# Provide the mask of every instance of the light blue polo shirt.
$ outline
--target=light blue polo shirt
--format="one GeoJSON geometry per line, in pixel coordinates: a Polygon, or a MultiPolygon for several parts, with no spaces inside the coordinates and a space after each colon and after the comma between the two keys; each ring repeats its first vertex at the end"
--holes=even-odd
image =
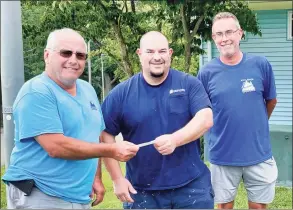
{"type": "Polygon", "coordinates": [[[82,80],[77,80],[77,95],[73,96],[68,93],[48,77],[46,73],[37,76],[25,83],[19,92],[13,106],[13,112],[15,123],[15,146],[11,154],[10,165],[2,179],[10,181],[16,180],[33,179],[40,190],[49,195],[58,197],[66,201],[86,204],[90,202],[90,195],[95,174],[97,167],[98,159],[96,158],[85,160],[68,160],[50,157],[47,153],[33,137],[47,133],[61,133],[68,137],[74,138],[88,142],[98,142],[101,131],[105,128],[100,106],[95,90],[90,84],[82,80]]]}

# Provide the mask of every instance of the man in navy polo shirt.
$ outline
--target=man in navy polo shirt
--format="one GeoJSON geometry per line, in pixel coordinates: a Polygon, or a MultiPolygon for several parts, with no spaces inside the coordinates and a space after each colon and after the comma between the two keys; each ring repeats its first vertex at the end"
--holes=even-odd
{"type": "Polygon", "coordinates": [[[140,47],[137,51],[143,71],[116,86],[109,94],[102,105],[102,110],[105,122],[106,128],[101,137],[102,141],[109,143],[115,142],[114,137],[121,132],[125,141],[140,144],[153,141],[153,145],[141,147],[136,156],[126,163],[126,178],[123,177],[119,164],[115,159],[105,158],[105,164],[110,174],[114,184],[114,191],[116,195],[124,204],[124,209],[133,208],[137,209],[144,208],[150,209],[167,208],[197,208],[206,209],[214,207],[213,191],[211,185],[210,171],[200,158],[199,138],[213,125],[211,105],[203,86],[197,78],[179,71],[170,68],[172,51],[165,36],[159,32],[151,31],[142,36],[140,43],[140,47]]]}

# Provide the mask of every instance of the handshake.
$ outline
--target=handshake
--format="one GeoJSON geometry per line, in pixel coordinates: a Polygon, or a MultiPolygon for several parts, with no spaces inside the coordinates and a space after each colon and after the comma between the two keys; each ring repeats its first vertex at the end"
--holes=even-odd
{"type": "Polygon", "coordinates": [[[163,155],[167,155],[172,154],[176,147],[177,147],[176,143],[177,142],[173,139],[171,134],[168,134],[157,137],[155,140],[137,145],[127,141],[122,141],[112,144],[113,158],[119,161],[125,162],[129,160],[134,157],[137,153],[140,147],[147,146],[153,144],[156,150],[163,155]]]}

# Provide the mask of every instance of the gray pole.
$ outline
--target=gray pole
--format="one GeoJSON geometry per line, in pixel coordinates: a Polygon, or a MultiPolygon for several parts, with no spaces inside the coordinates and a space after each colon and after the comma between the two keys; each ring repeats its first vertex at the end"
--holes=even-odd
{"type": "MultiPolygon", "coordinates": [[[[89,55],[88,60],[88,75],[89,83],[92,84],[91,73],[92,73],[91,70],[91,59],[89,55]]],[[[89,54],[91,50],[90,49],[90,39],[88,42],[88,54],[89,54]]]]}
{"type": "Polygon", "coordinates": [[[102,100],[103,102],[105,97],[104,94],[104,88],[105,90],[104,83],[104,71],[103,67],[104,69],[103,64],[103,56],[105,55],[101,54],[101,70],[102,84],[102,100]]]}
{"type": "Polygon", "coordinates": [[[3,115],[3,121],[4,141],[5,155],[5,163],[6,169],[9,165],[10,155],[12,150],[14,146],[14,126],[12,112],[12,106],[15,99],[19,90],[24,82],[24,70],[23,49],[22,36],[21,13],[21,5],[20,1],[1,1],[1,76],[3,115]]]}

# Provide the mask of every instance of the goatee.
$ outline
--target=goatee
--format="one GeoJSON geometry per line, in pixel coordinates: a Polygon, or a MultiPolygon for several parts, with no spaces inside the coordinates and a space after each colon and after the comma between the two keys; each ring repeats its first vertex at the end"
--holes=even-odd
{"type": "Polygon", "coordinates": [[[150,72],[150,75],[155,78],[158,78],[163,77],[164,73],[165,72],[157,73],[150,72]]]}

